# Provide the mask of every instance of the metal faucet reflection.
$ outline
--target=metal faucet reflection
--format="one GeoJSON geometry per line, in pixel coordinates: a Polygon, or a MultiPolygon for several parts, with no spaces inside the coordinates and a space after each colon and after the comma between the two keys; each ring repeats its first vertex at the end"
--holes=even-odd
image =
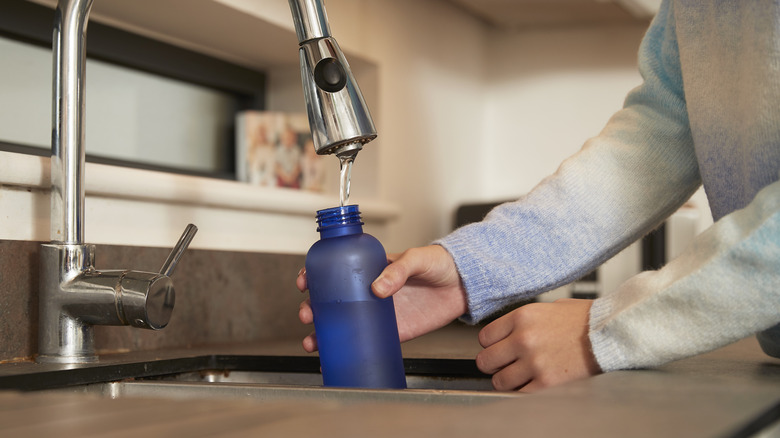
{"type": "Polygon", "coordinates": [[[370,113],[345,57],[335,39],[331,37],[326,13],[321,0],[288,0],[300,46],[299,51],[302,81],[308,116],[315,149],[318,154],[334,154],[339,157],[354,156],[361,150],[364,144],[376,138],[377,134],[370,113]]]}
{"type": "MultiPolygon", "coordinates": [[[[123,270],[99,271],[94,268],[95,246],[84,243],[85,93],[85,61],[87,24],[93,0],[60,0],[56,9],[53,40],[54,66],[53,125],[51,168],[51,243],[42,245],[39,297],[39,347],[38,362],[83,363],[98,361],[94,344],[93,325],[126,325],[157,330],[165,327],[170,320],[175,300],[175,292],[170,275],[198,229],[190,224],[158,273],[123,270]]],[[[373,121],[348,64],[336,41],[331,36],[323,3],[318,0],[289,0],[298,38],[304,92],[315,148],[318,154],[334,154],[340,157],[354,157],[363,145],[377,137],[373,121]]]]}
{"type": "Polygon", "coordinates": [[[56,10],[53,42],[54,70],[53,131],[51,166],[51,243],[42,245],[39,296],[39,346],[38,362],[73,363],[93,362],[97,360],[94,344],[93,325],[128,325],[156,330],[165,327],[169,322],[175,301],[175,292],[171,276],[178,261],[197,231],[195,225],[189,225],[158,273],[124,270],[99,271],[94,268],[95,247],[84,243],[84,173],[85,155],[84,138],[85,54],[87,21],[93,0],[62,0],[56,10]]]}

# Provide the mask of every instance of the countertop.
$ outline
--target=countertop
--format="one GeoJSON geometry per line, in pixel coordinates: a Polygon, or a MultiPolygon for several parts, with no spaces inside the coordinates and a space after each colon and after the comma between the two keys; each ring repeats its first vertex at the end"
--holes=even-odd
{"type": "MultiPolygon", "coordinates": [[[[129,398],[108,399],[94,394],[70,394],[42,391],[32,392],[0,391],[0,436],[114,437],[162,436],[170,434],[191,437],[209,436],[232,437],[256,436],[281,437],[313,436],[322,437],[418,437],[533,436],[556,437],[610,436],[621,437],[715,437],[750,436],[761,430],[767,436],[778,436],[780,416],[780,360],[765,356],[752,337],[713,352],[652,369],[614,372],[570,383],[538,392],[474,406],[403,403],[342,403],[331,401],[274,401],[188,399],[184,400],[129,398]]],[[[404,357],[472,358],[479,348],[471,328],[452,328],[404,345],[404,357]]],[[[279,342],[260,345],[223,347],[225,353],[303,355],[298,342],[279,342]]],[[[52,367],[28,363],[0,365],[0,377],[52,367]]],[[[146,352],[111,355],[108,361],[137,356],[167,354],[146,352]]]]}

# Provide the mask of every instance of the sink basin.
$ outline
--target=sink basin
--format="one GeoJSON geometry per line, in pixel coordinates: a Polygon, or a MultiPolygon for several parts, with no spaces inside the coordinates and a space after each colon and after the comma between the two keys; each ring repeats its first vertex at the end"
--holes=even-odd
{"type": "Polygon", "coordinates": [[[404,359],[408,390],[323,387],[318,358],[313,356],[267,356],[207,355],[194,357],[128,362],[106,363],[54,370],[19,376],[0,376],[0,388],[9,388],[11,384],[22,390],[48,389],[58,391],[100,394],[109,398],[138,397],[193,399],[246,399],[258,401],[295,400],[309,401],[324,400],[347,404],[359,402],[408,402],[469,405],[486,403],[520,396],[518,394],[493,391],[489,376],[478,371],[473,360],[445,359],[404,359]]]}
{"type": "Polygon", "coordinates": [[[403,390],[389,389],[339,388],[255,383],[238,383],[191,381],[134,380],[93,384],[66,389],[70,392],[96,393],[111,398],[132,397],[182,399],[246,399],[263,402],[278,401],[330,401],[345,404],[364,402],[403,402],[470,405],[482,404],[518,396],[513,394],[485,391],[446,390],[436,389],[407,389],[403,390]]]}

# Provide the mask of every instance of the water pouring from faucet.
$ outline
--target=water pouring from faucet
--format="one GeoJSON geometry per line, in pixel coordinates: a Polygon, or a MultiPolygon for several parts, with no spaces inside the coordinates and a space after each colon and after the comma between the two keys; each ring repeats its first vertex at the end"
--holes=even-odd
{"type": "Polygon", "coordinates": [[[340,159],[340,205],[344,206],[349,201],[351,171],[355,158],[364,145],[378,136],[368,108],[347,61],[336,41],[331,35],[326,13],[321,0],[289,0],[298,39],[302,81],[309,122],[315,150],[319,155],[334,154],[340,159]]]}

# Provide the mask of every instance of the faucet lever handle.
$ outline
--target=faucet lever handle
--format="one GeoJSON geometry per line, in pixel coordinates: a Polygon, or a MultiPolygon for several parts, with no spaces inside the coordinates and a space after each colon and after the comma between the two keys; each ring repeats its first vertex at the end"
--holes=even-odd
{"type": "Polygon", "coordinates": [[[191,242],[198,230],[196,226],[192,224],[188,224],[179,240],[174,247],[160,270],[160,274],[170,277],[177,265],[179,260],[191,242]]]}

